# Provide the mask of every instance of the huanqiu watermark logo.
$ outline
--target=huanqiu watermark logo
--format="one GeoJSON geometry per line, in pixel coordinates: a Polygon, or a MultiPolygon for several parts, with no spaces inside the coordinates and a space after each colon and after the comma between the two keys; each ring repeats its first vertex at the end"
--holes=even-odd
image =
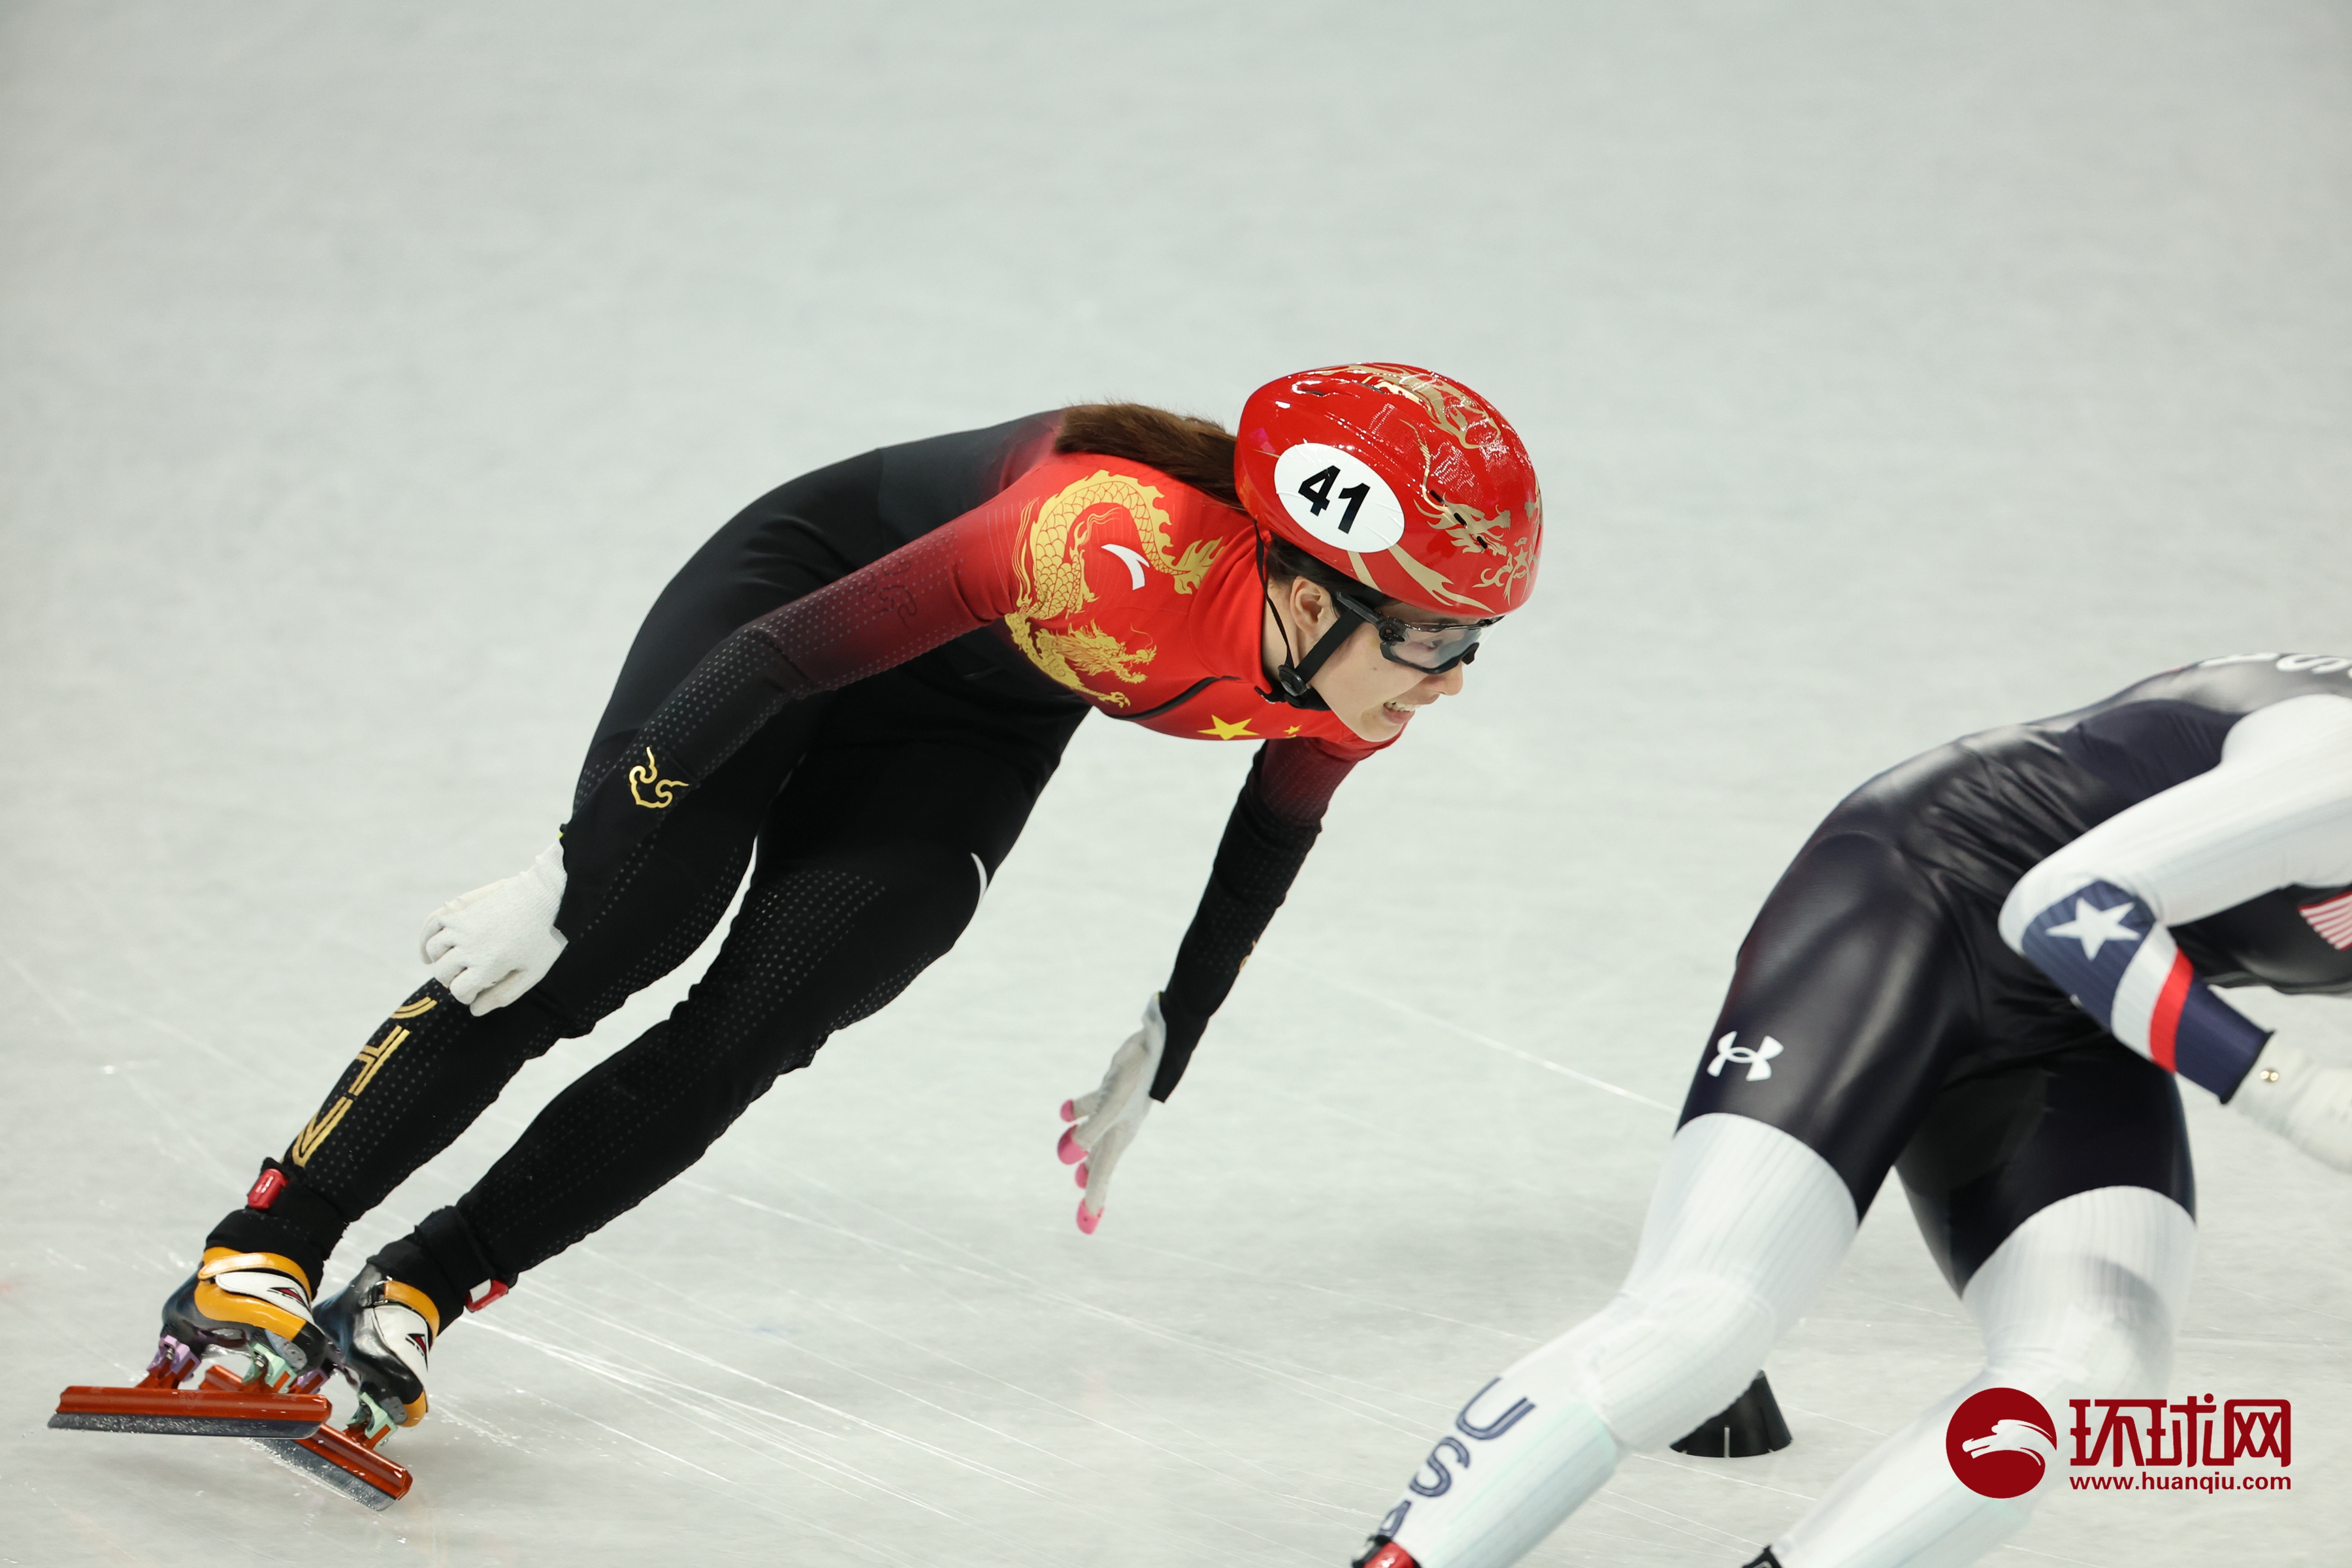
{"type": "Polygon", "coordinates": [[[2056,1429],[2046,1409],[2034,1396],[2014,1388],[1994,1387],[1979,1391],[1961,1403],[1947,1426],[1947,1454],[1955,1473],[1963,1483],[1980,1495],[1999,1499],[2017,1497],[2037,1487],[2056,1458],[2056,1429]]]}
{"type": "MultiPolygon", "coordinates": [[[[2292,1405],[2284,1399],[2230,1399],[2203,1394],[2171,1402],[2159,1398],[2071,1399],[2073,1452],[2065,1467],[2072,1489],[2132,1491],[2284,1491],[2291,1489],[2292,1405]]],[[[2045,1407],[2029,1393],[1995,1386],[1963,1400],[1947,1425],[1947,1454],[1957,1478],[1982,1496],[2011,1499],[2033,1489],[2058,1462],[2058,1430],[2045,1407]]]]}

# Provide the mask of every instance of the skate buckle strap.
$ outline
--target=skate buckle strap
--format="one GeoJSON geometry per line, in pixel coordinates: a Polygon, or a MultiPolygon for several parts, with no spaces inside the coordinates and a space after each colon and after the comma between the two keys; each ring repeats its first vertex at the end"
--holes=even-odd
{"type": "Polygon", "coordinates": [[[246,1202],[248,1208],[266,1212],[289,1184],[282,1171],[274,1167],[264,1169],[247,1193],[246,1202]]]}
{"type": "Polygon", "coordinates": [[[508,1293],[509,1289],[508,1284],[494,1278],[478,1283],[468,1291],[465,1309],[470,1312],[483,1310],[508,1293]]]}
{"type": "Polygon", "coordinates": [[[398,1280],[386,1279],[383,1286],[384,1300],[405,1307],[418,1314],[427,1325],[434,1338],[437,1340],[442,1329],[439,1311],[428,1293],[398,1280]]]}
{"type": "Polygon", "coordinates": [[[300,1284],[307,1294],[310,1288],[307,1272],[290,1259],[280,1255],[263,1253],[231,1253],[223,1248],[207,1252],[197,1271],[199,1280],[209,1281],[226,1273],[247,1270],[268,1270],[289,1276],[300,1284]]]}

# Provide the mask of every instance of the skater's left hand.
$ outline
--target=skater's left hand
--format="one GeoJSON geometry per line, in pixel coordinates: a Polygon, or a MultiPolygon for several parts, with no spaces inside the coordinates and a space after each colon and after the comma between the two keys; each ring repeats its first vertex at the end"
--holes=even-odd
{"type": "Polygon", "coordinates": [[[434,976],[477,1017],[513,1002],[543,978],[568,942],[553,923],[566,884],[560,841],[541,853],[524,872],[463,895],[436,910],[427,921],[421,937],[421,952],[434,976]]]}
{"type": "Polygon", "coordinates": [[[1076,1124],[1064,1131],[1056,1151],[1063,1163],[1077,1164],[1076,1183],[1085,1191],[1076,1216],[1079,1230],[1091,1236],[1099,1223],[1112,1172],[1140,1126],[1152,1103],[1150,1093],[1166,1043],[1166,1027],[1156,993],[1144,1010],[1142,1027],[1120,1045],[1097,1089],[1063,1102],[1061,1117],[1076,1124]]]}
{"type": "Polygon", "coordinates": [[[2284,1138],[2314,1157],[2341,1171],[2352,1172],[2352,1069],[2316,1063],[2299,1051],[2274,1039],[2264,1047],[2229,1103],[2230,1107],[2284,1138]]]}

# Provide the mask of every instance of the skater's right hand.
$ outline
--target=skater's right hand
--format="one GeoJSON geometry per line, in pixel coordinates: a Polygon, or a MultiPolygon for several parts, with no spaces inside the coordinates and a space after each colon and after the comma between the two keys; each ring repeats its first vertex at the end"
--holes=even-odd
{"type": "Polygon", "coordinates": [[[560,841],[544,851],[521,873],[460,896],[435,911],[425,923],[420,943],[422,956],[437,980],[477,1017],[513,1002],[543,978],[568,942],[553,923],[566,884],[560,841]]]}
{"type": "Polygon", "coordinates": [[[1120,1045],[1097,1089],[1063,1102],[1061,1119],[1075,1124],[1065,1131],[1056,1150],[1064,1163],[1077,1164],[1076,1182],[1084,1191],[1076,1219],[1080,1231],[1092,1235],[1099,1223],[1113,1170],[1135,1135],[1152,1103],[1150,1094],[1166,1043],[1166,1027],[1156,993],[1143,1011],[1143,1026],[1120,1045]]]}

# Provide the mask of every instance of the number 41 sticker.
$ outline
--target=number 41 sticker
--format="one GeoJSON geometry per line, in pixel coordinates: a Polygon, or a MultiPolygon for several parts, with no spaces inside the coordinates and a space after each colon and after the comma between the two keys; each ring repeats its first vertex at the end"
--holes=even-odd
{"type": "Polygon", "coordinates": [[[1291,518],[1312,537],[1330,546],[1360,553],[1382,552],[1401,540],[1405,524],[1399,502],[1380,475],[1353,455],[1331,446],[1303,442],[1281,453],[1275,467],[1275,486],[1291,518]]]}

